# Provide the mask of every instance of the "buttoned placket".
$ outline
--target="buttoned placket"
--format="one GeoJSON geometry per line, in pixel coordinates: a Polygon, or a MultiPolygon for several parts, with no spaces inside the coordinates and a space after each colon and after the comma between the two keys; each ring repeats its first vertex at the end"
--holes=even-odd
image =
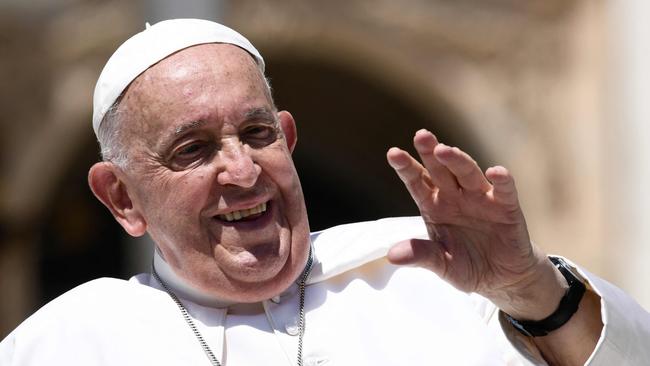
{"type": "MultiPolygon", "coordinates": [[[[290,296],[283,296],[279,299],[274,299],[263,302],[265,312],[270,325],[273,330],[276,337],[285,354],[290,365],[297,365],[297,353],[299,334],[299,314],[297,313],[299,306],[299,300],[298,291],[292,291],[290,296]]],[[[324,355],[315,352],[313,348],[307,342],[303,342],[303,354],[304,366],[322,366],[328,363],[328,358],[324,355]]],[[[306,329],[304,340],[309,339],[309,314],[306,307],[306,329]]],[[[309,293],[309,287],[305,290],[309,293]]],[[[310,299],[307,293],[306,298],[310,299]]]]}

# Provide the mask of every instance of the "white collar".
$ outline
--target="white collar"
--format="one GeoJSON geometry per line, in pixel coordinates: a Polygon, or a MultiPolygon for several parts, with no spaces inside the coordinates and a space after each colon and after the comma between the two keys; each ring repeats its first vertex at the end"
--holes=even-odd
{"type": "MultiPolygon", "coordinates": [[[[218,308],[227,308],[238,304],[237,302],[229,300],[225,300],[205,292],[192,285],[177,275],[163,257],[157,248],[155,248],[153,258],[153,266],[160,277],[167,286],[180,298],[188,300],[203,306],[218,308]]],[[[276,303],[280,302],[296,293],[298,285],[294,282],[290,287],[280,294],[268,300],[276,303]]]]}

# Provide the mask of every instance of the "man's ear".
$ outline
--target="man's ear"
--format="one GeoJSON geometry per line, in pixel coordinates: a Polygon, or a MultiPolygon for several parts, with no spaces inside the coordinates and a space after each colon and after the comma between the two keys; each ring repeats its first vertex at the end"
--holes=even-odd
{"type": "Polygon", "coordinates": [[[292,116],[288,111],[279,111],[278,114],[279,122],[289,149],[292,154],[297,142],[297,131],[295,121],[292,116]]]}
{"type": "Polygon", "coordinates": [[[134,207],[124,182],[118,177],[117,168],[115,165],[109,162],[100,162],[95,164],[90,168],[88,178],[89,186],[94,194],[110,211],[118,222],[125,230],[129,234],[135,237],[144,235],[146,231],[146,221],[139,211],[134,207]]]}

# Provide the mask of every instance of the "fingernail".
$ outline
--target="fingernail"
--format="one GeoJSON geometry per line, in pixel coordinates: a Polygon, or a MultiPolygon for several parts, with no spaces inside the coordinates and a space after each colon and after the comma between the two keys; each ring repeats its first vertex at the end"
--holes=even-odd
{"type": "Polygon", "coordinates": [[[388,162],[390,166],[394,169],[399,169],[403,167],[398,163],[389,159],[388,162]]]}

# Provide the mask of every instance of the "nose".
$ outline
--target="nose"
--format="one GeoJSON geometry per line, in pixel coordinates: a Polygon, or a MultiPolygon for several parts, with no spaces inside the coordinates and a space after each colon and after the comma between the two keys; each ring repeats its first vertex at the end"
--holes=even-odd
{"type": "Polygon", "coordinates": [[[255,185],[261,171],[261,167],[254,162],[247,147],[238,142],[233,142],[225,145],[219,152],[217,157],[219,160],[220,168],[217,175],[217,182],[221,185],[233,185],[245,188],[249,188],[255,185]]]}

